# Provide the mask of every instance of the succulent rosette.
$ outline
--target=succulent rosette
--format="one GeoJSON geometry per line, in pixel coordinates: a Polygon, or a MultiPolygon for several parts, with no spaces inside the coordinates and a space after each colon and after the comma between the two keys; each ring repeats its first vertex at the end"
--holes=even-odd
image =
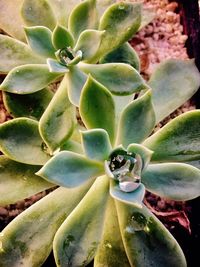
{"type": "Polygon", "coordinates": [[[195,90],[199,85],[199,74],[192,61],[185,62],[171,60],[159,66],[151,78],[146,89],[135,100],[133,95],[128,104],[124,107],[117,105],[111,92],[91,76],[89,76],[82,90],[80,98],[80,114],[86,129],[81,132],[81,143],[70,138],[65,144],[60,145],[60,149],[65,151],[55,151],[52,159],[38,129],[42,119],[38,122],[27,118],[17,118],[0,126],[0,141],[1,149],[5,155],[1,157],[2,175],[8,178],[3,185],[5,193],[1,200],[5,205],[37,191],[57,185],[61,186],[28,209],[11,222],[2,232],[0,239],[1,244],[0,259],[1,266],[11,266],[18,263],[24,266],[41,266],[53,248],[55,258],[57,266],[85,266],[94,259],[94,266],[186,266],[185,258],[178,244],[164,226],[143,204],[145,189],[168,199],[179,200],[188,200],[199,196],[200,189],[199,148],[200,111],[196,110],[185,113],[170,122],[152,135],[155,124],[171,112],[177,104],[173,98],[174,90],[181,90],[185,86],[191,90],[195,90]],[[16,191],[10,192],[5,190],[6,183],[16,187],[16,191]],[[165,98],[161,99],[160,94],[163,89],[167,90],[165,98]],[[168,98],[160,109],[160,105],[168,98]],[[189,75],[180,76],[184,73],[189,75]],[[174,84],[175,75],[177,78],[174,84]]]}

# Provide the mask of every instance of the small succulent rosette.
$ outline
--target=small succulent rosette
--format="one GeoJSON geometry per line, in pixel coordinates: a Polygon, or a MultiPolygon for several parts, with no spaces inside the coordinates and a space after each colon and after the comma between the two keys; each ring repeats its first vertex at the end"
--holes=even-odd
{"type": "MultiPolygon", "coordinates": [[[[85,266],[94,259],[94,266],[178,266],[186,266],[185,258],[178,244],[168,231],[150,211],[143,204],[145,189],[168,199],[177,200],[188,200],[199,196],[200,191],[199,148],[200,111],[196,110],[185,113],[170,122],[152,135],[156,123],[169,109],[168,104],[159,114],[151,89],[148,89],[133,100],[119,113],[113,96],[109,90],[96,81],[93,77],[89,76],[80,96],[80,115],[87,129],[81,132],[82,140],[81,145],[72,141],[71,151],[67,150],[58,152],[49,160],[46,158],[37,165],[45,164],[42,168],[33,165],[34,170],[29,168],[31,162],[20,163],[14,161],[26,160],[38,151],[38,147],[41,143],[33,139],[27,140],[34,128],[38,130],[38,122],[23,118],[8,122],[1,126],[1,135],[5,133],[1,140],[1,148],[6,156],[13,160],[2,158],[10,167],[21,166],[21,172],[18,178],[22,188],[28,171],[49,186],[60,185],[61,187],[39,201],[20,215],[3,230],[0,237],[1,247],[0,251],[1,255],[0,260],[1,266],[7,266],[19,263],[23,266],[41,266],[53,248],[55,258],[57,266],[85,266]],[[23,143],[20,155],[15,150],[16,141],[23,143]],[[16,126],[24,128],[24,137],[11,131],[18,131],[16,126]],[[30,125],[26,128],[24,120],[36,125],[29,133],[30,125]],[[27,153],[32,147],[32,153],[27,153]],[[13,128],[12,123],[17,124],[13,128]]],[[[32,162],[40,158],[39,152],[32,162]]],[[[9,174],[10,179],[15,174],[9,174]]],[[[149,85],[154,81],[153,76],[149,85]]],[[[4,168],[4,172],[9,171],[4,168]]]]}

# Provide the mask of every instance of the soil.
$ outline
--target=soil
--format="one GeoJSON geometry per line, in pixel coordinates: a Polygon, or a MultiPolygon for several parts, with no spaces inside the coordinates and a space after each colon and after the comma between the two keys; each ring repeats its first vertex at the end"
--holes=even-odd
{"type": "MultiPolygon", "coordinates": [[[[158,63],[168,58],[176,58],[187,59],[188,57],[185,45],[187,37],[183,32],[183,27],[180,22],[180,16],[177,12],[179,7],[175,1],[161,0],[144,0],[144,5],[150,9],[154,8],[156,13],[155,18],[152,22],[137,34],[130,42],[138,53],[142,64],[141,68],[143,76],[148,79],[158,63]]],[[[186,202],[182,202],[168,201],[157,196],[147,192],[145,198],[145,203],[151,210],[163,223],[169,230],[177,240],[184,252],[188,263],[188,267],[198,267],[199,265],[198,261],[200,242],[200,218],[199,214],[200,198],[186,202]]],[[[43,197],[51,191],[45,191],[14,204],[4,207],[0,207],[0,231],[13,219],[24,210],[43,197]]],[[[156,130],[160,128],[173,118],[189,110],[197,108],[195,107],[194,100],[190,100],[160,123],[157,125],[156,130]]],[[[12,119],[4,107],[0,92],[0,123],[12,119]]],[[[52,253],[42,267],[54,266],[53,254],[52,253]]],[[[57,86],[53,84],[52,89],[55,90],[57,86]]],[[[141,2],[141,0],[131,0],[134,2],[141,2]]]]}

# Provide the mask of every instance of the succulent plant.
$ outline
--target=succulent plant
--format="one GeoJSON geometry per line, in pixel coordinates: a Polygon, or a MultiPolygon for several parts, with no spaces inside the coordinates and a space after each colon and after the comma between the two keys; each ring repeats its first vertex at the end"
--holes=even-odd
{"type": "MultiPolygon", "coordinates": [[[[188,200],[199,196],[200,187],[199,152],[199,134],[200,114],[199,110],[191,111],[179,116],[151,136],[155,125],[197,90],[200,82],[199,73],[196,68],[193,61],[169,60],[158,67],[148,83],[143,84],[145,88],[135,100],[134,95],[120,96],[113,95],[109,90],[90,75],[87,80],[82,90],[80,100],[80,114],[86,129],[81,132],[82,140],[80,145],[77,134],[72,134],[71,138],[59,144],[61,152],[57,151],[50,153],[43,137],[45,130],[50,137],[53,132],[54,139],[49,137],[49,147],[53,147],[56,142],[54,130],[44,126],[41,134],[42,117],[39,122],[28,118],[17,118],[0,125],[0,147],[5,156],[1,156],[1,171],[2,189],[0,203],[4,205],[18,200],[45,189],[57,185],[61,186],[28,209],[11,222],[0,234],[0,265],[3,267],[19,265],[24,266],[41,266],[53,248],[57,266],[86,266],[94,257],[94,266],[186,266],[185,258],[178,244],[164,226],[159,221],[142,203],[144,196],[145,189],[166,198],[176,200],[188,200]],[[179,99],[174,99],[175,95],[179,95],[179,99]]],[[[54,97],[54,101],[60,97],[65,105],[67,97],[66,90],[58,90],[54,97]]],[[[66,88],[65,79],[58,88],[66,88]]],[[[73,131],[70,122],[68,126],[69,131],[73,131]]],[[[64,107],[69,117],[68,108],[64,107]]],[[[53,112],[49,112],[51,120],[53,112]]]]}

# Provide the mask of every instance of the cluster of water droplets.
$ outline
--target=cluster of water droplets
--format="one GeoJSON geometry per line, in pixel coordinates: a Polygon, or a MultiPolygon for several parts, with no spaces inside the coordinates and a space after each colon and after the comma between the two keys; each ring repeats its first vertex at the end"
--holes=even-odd
{"type": "Polygon", "coordinates": [[[61,64],[66,65],[64,66],[74,65],[78,63],[82,58],[82,51],[79,51],[81,50],[75,52],[71,47],[66,47],[64,48],[63,48],[57,51],[56,55],[61,64]]]}

